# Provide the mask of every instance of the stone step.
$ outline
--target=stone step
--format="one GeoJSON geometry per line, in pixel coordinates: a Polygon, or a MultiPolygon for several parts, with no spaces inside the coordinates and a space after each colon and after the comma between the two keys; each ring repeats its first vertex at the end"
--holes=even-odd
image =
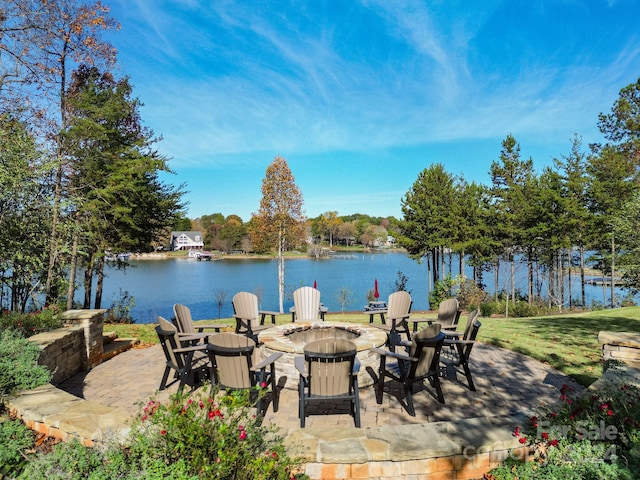
{"type": "Polygon", "coordinates": [[[118,337],[117,333],[114,331],[106,331],[108,332],[103,332],[103,345],[106,345],[116,340],[118,337]]]}
{"type": "Polygon", "coordinates": [[[104,351],[103,356],[103,362],[112,358],[116,355],[130,349],[131,348],[139,343],[139,339],[135,338],[116,338],[116,339],[103,346],[104,351]]]}

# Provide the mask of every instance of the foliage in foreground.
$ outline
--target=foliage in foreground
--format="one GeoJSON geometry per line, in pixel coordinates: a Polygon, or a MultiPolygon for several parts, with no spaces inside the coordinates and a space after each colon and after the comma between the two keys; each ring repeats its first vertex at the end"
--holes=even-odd
{"type": "Polygon", "coordinates": [[[20,473],[27,461],[24,452],[33,446],[34,440],[34,433],[29,429],[19,420],[10,420],[0,421],[0,479],[5,476],[10,477],[20,473]]]}
{"type": "Polygon", "coordinates": [[[589,391],[580,396],[575,397],[567,386],[563,386],[559,405],[531,418],[528,425],[516,428],[513,433],[523,445],[531,447],[534,453],[533,461],[523,462],[515,458],[510,458],[501,466],[491,471],[488,477],[496,480],[517,479],[607,479],[611,478],[626,479],[637,478],[632,472],[640,472],[640,390],[635,386],[624,383],[616,383],[596,392],[589,391]]]}
{"type": "Polygon", "coordinates": [[[0,400],[5,396],[13,394],[21,390],[28,390],[45,384],[50,380],[51,375],[47,368],[37,364],[40,351],[39,346],[22,337],[21,333],[14,330],[9,329],[0,331],[0,400]]]}
{"type": "Polygon", "coordinates": [[[212,396],[201,393],[190,396],[186,394],[176,394],[165,404],[152,399],[146,404],[134,422],[125,448],[114,445],[103,451],[85,448],[78,442],[57,445],[51,454],[39,456],[29,464],[20,478],[51,480],[57,478],[105,479],[109,478],[136,479],[174,478],[179,479],[281,479],[306,478],[295,473],[299,463],[287,455],[282,440],[277,434],[274,427],[264,427],[260,419],[251,412],[248,392],[237,392],[227,395],[216,390],[212,396]]]}

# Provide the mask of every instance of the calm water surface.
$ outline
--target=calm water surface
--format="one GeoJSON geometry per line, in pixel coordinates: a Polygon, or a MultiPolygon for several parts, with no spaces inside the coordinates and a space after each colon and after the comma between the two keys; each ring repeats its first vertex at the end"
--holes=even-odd
{"type": "MultiPolygon", "coordinates": [[[[231,301],[234,294],[240,291],[255,292],[261,300],[260,308],[267,310],[278,310],[277,265],[276,260],[238,259],[229,259],[207,262],[201,262],[191,259],[130,261],[131,266],[123,271],[111,267],[107,269],[103,297],[103,306],[107,308],[126,291],[135,298],[135,305],[131,312],[136,323],[153,323],[158,314],[170,319],[173,315],[172,309],[173,303],[183,303],[191,308],[194,319],[209,318],[227,318],[233,315],[231,301]],[[225,300],[219,313],[216,298],[223,294],[225,300]]],[[[368,254],[360,253],[352,256],[318,260],[309,258],[287,260],[285,270],[285,313],[293,304],[291,292],[302,285],[313,286],[315,281],[321,293],[321,301],[332,312],[341,312],[340,293],[343,288],[348,291],[349,303],[344,307],[345,311],[361,311],[367,303],[367,291],[374,289],[374,280],[378,279],[380,299],[385,299],[394,291],[399,270],[408,278],[407,287],[413,298],[413,311],[429,309],[427,294],[428,290],[427,269],[426,264],[419,264],[403,253],[382,253],[368,254]]],[[[603,296],[601,287],[587,286],[587,304],[593,299],[602,302],[603,296]]],[[[486,277],[487,288],[491,292],[493,277],[486,277]]],[[[579,284],[573,283],[574,298],[578,298],[579,284]]],[[[520,282],[527,282],[524,270],[519,274],[520,282]]],[[[81,289],[77,295],[77,300],[83,298],[81,289]]],[[[499,289],[507,289],[506,285],[501,285],[499,289]]],[[[506,280],[508,276],[504,274],[502,278],[506,280]]]]}

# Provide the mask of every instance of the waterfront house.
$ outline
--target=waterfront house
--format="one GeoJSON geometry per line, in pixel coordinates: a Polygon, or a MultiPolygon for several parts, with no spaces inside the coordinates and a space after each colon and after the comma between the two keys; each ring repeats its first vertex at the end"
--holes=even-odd
{"type": "Polygon", "coordinates": [[[170,247],[172,251],[181,250],[196,250],[203,249],[204,243],[202,235],[200,231],[174,231],[171,235],[170,247]]]}

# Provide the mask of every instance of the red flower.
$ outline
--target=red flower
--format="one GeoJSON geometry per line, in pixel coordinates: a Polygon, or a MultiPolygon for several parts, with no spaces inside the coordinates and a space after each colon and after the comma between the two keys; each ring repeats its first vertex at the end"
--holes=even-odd
{"type": "Polygon", "coordinates": [[[516,426],[514,430],[513,434],[515,437],[519,437],[520,435],[520,427],[518,426],[516,426]]]}
{"type": "Polygon", "coordinates": [[[164,435],[162,436],[166,435],[167,431],[166,433],[166,429],[165,431],[164,429],[160,431],[161,435],[164,435]]]}
{"type": "Polygon", "coordinates": [[[526,437],[521,437],[519,440],[520,443],[522,444],[526,443],[527,440],[526,437]]]}
{"type": "Polygon", "coordinates": [[[613,410],[609,409],[608,411],[607,409],[607,415],[609,416],[613,416],[614,414],[613,410]]]}
{"type": "Polygon", "coordinates": [[[246,431],[244,430],[242,430],[239,435],[240,440],[245,440],[247,436],[246,431]]]}
{"type": "Polygon", "coordinates": [[[261,388],[267,388],[268,384],[265,382],[261,382],[260,385],[261,388]]]}
{"type": "Polygon", "coordinates": [[[548,432],[542,432],[542,434],[541,435],[544,440],[548,440],[549,436],[548,432]]]}
{"type": "Polygon", "coordinates": [[[557,439],[552,439],[554,440],[549,441],[549,445],[552,446],[557,446],[559,442],[557,439]]]}

